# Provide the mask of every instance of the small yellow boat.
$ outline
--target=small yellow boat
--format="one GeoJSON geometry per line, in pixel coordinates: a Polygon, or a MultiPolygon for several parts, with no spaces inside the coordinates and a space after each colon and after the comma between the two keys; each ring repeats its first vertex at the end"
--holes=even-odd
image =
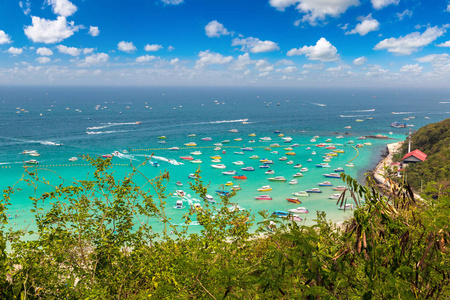
{"type": "Polygon", "coordinates": [[[292,151],[294,149],[291,147],[286,147],[288,148],[284,148],[284,150],[288,151],[292,151]]]}
{"type": "Polygon", "coordinates": [[[198,145],[194,142],[190,142],[183,145],[188,146],[194,147],[198,145]]]}
{"type": "Polygon", "coordinates": [[[216,160],[220,160],[221,158],[221,156],[212,156],[209,158],[216,160]]]}
{"type": "Polygon", "coordinates": [[[233,184],[234,183],[230,181],[226,183],[225,186],[232,186],[233,184]]]}
{"type": "Polygon", "coordinates": [[[166,139],[166,136],[161,136],[159,137],[157,138],[159,139],[166,139]]]}
{"type": "Polygon", "coordinates": [[[287,152],[286,155],[292,155],[292,156],[297,154],[294,152],[287,152]]]}
{"type": "Polygon", "coordinates": [[[260,188],[258,188],[259,193],[260,192],[271,191],[272,189],[268,184],[267,186],[263,186],[260,188]]]}
{"type": "Polygon", "coordinates": [[[251,137],[255,137],[257,135],[254,133],[252,133],[247,136],[251,137]]]}
{"type": "Polygon", "coordinates": [[[279,134],[278,137],[284,137],[284,134],[279,134]]]}
{"type": "Polygon", "coordinates": [[[336,149],[338,150],[333,150],[334,153],[345,153],[345,151],[341,149],[336,149]]]}
{"type": "Polygon", "coordinates": [[[270,147],[266,147],[265,149],[264,147],[264,150],[269,151],[271,151],[271,148],[270,147]]]}

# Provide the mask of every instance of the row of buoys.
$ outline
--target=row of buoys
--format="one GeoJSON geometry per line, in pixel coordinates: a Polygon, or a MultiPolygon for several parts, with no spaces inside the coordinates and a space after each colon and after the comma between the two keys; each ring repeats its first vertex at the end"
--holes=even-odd
{"type": "Polygon", "coordinates": [[[4,168],[11,168],[11,166],[1,166],[2,170],[4,168]]]}
{"type": "Polygon", "coordinates": [[[349,145],[349,146],[354,148],[356,150],[356,154],[357,153],[355,157],[349,161],[347,162],[350,163],[351,162],[358,157],[359,153],[358,147],[357,149],[355,146],[353,146],[349,145]]]}
{"type": "MultiPolygon", "coordinates": [[[[63,167],[80,166],[82,167],[91,166],[91,164],[57,164],[55,165],[38,165],[38,166],[43,168],[56,167],[63,167]]],[[[130,166],[130,164],[110,164],[113,166],[130,166]]]]}
{"type": "MultiPolygon", "coordinates": [[[[194,149],[199,149],[214,148],[218,147],[223,148],[242,148],[246,146],[201,146],[199,147],[179,147],[179,150],[194,149]]],[[[146,151],[154,151],[169,150],[172,148],[149,148],[147,149],[131,149],[131,152],[146,151]]],[[[281,145],[278,147],[270,147],[270,145],[267,145],[263,146],[251,146],[251,148],[272,148],[276,149],[277,148],[289,147],[292,145],[281,145]]],[[[303,145],[298,145],[301,146],[314,146],[318,144],[301,144],[303,145]]],[[[342,144],[328,144],[326,145],[343,146],[343,144],[342,144]]]]}

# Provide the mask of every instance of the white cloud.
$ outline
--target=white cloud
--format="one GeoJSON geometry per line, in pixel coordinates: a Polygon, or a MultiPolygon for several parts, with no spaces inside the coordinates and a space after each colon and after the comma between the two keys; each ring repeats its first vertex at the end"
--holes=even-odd
{"type": "Polygon", "coordinates": [[[47,4],[52,6],[52,9],[55,14],[66,17],[73,15],[77,10],[77,8],[74,4],[67,0],[46,0],[47,4]]]}
{"type": "Polygon", "coordinates": [[[178,58],[175,58],[171,60],[170,63],[170,64],[174,66],[178,64],[180,61],[178,58]]]}
{"type": "Polygon", "coordinates": [[[223,55],[217,53],[213,53],[208,50],[204,51],[200,51],[199,56],[198,54],[199,58],[196,62],[195,68],[202,68],[208,65],[217,64],[224,64],[229,63],[233,60],[233,56],[226,56],[228,57],[222,56],[223,55]]]}
{"type": "Polygon", "coordinates": [[[105,53],[98,53],[90,56],[87,56],[79,65],[79,66],[84,67],[95,65],[98,65],[107,62],[109,59],[109,55],[105,53]]]}
{"type": "Polygon", "coordinates": [[[416,75],[420,75],[422,73],[423,67],[424,66],[420,66],[417,64],[413,64],[415,65],[404,65],[400,70],[400,72],[411,73],[409,74],[416,75]]]}
{"type": "Polygon", "coordinates": [[[398,13],[396,14],[399,20],[403,20],[406,17],[412,17],[413,13],[408,9],[407,9],[402,12],[403,13],[398,13]]]}
{"type": "Polygon", "coordinates": [[[94,37],[98,36],[100,33],[100,29],[99,31],[98,27],[90,26],[88,34],[94,37]]]}
{"type": "Polygon", "coordinates": [[[9,53],[14,56],[15,56],[19,55],[23,53],[23,49],[21,48],[10,47],[7,51],[9,53]]]}
{"type": "Polygon", "coordinates": [[[73,56],[79,56],[82,52],[82,50],[74,47],[68,47],[63,45],[59,45],[56,47],[60,53],[67,54],[73,56]]]}
{"type": "Polygon", "coordinates": [[[251,60],[249,53],[246,53],[242,55],[239,55],[237,59],[234,62],[231,68],[234,70],[242,70],[246,69],[248,65],[255,63],[255,61],[251,60]]]}
{"type": "Polygon", "coordinates": [[[136,51],[136,47],[134,46],[133,42],[128,42],[122,41],[118,43],[118,50],[123,52],[132,53],[135,51],[136,51]]]}
{"type": "Polygon", "coordinates": [[[325,70],[326,72],[337,73],[343,72],[344,70],[349,68],[350,67],[346,66],[341,65],[336,67],[331,67],[325,70]]]}
{"type": "Polygon", "coordinates": [[[360,57],[354,60],[353,63],[354,64],[358,66],[360,66],[366,63],[367,62],[367,58],[363,56],[361,57],[360,57]]]}
{"type": "Polygon", "coordinates": [[[168,5],[176,5],[180,4],[184,2],[184,0],[160,0],[164,3],[168,5]]]}
{"type": "Polygon", "coordinates": [[[299,55],[305,54],[306,58],[307,56],[309,60],[318,60],[324,62],[334,61],[340,58],[337,53],[337,49],[328,41],[322,37],[317,42],[315,46],[304,46],[301,48],[294,48],[288,51],[287,54],[288,56],[299,55]]]}
{"type": "Polygon", "coordinates": [[[84,48],[83,50],[83,54],[89,54],[93,53],[95,49],[93,48],[84,48]]]}
{"type": "Polygon", "coordinates": [[[172,51],[176,48],[170,45],[167,49],[167,51],[171,52],[172,51]]]}
{"type": "Polygon", "coordinates": [[[287,74],[290,73],[292,73],[298,70],[297,69],[295,66],[290,66],[280,69],[278,69],[275,71],[287,74]]]}
{"type": "Polygon", "coordinates": [[[11,37],[2,30],[0,30],[0,45],[4,44],[8,44],[12,42],[11,39],[11,37]]]}
{"type": "Polygon", "coordinates": [[[450,55],[446,53],[442,54],[437,54],[429,55],[415,59],[419,62],[426,63],[431,63],[434,73],[440,76],[441,75],[449,75],[450,73],[450,55]]]}
{"type": "Polygon", "coordinates": [[[149,52],[152,51],[157,51],[163,48],[163,46],[161,45],[155,44],[149,45],[151,44],[147,44],[144,48],[144,50],[149,52]]]}
{"type": "Polygon", "coordinates": [[[440,61],[449,61],[450,59],[450,58],[449,54],[431,54],[433,55],[429,55],[422,57],[416,59],[416,60],[423,63],[429,62],[440,61]]]}
{"type": "Polygon", "coordinates": [[[43,64],[49,63],[51,60],[50,58],[46,57],[38,57],[36,60],[38,63],[43,64]]]}
{"type": "Polygon", "coordinates": [[[305,14],[302,19],[303,22],[308,22],[312,25],[316,24],[318,20],[324,20],[328,16],[337,17],[341,14],[345,12],[349,7],[353,6],[357,6],[360,4],[359,0],[270,0],[269,2],[271,6],[272,6],[279,10],[283,10],[289,6],[296,5],[296,9],[300,12],[305,14]]]}
{"type": "Polygon", "coordinates": [[[449,12],[450,12],[450,4],[448,4],[446,10],[444,11],[449,12]]]}
{"type": "Polygon", "coordinates": [[[370,77],[371,77],[384,75],[389,72],[389,70],[383,69],[382,68],[382,67],[378,65],[373,65],[375,66],[370,67],[369,71],[365,74],[370,77]]]}
{"type": "Polygon", "coordinates": [[[393,38],[386,39],[378,43],[374,48],[374,50],[381,50],[385,49],[389,52],[400,55],[409,55],[423,47],[431,43],[441,36],[446,32],[445,29],[440,28],[436,26],[435,27],[431,27],[421,34],[418,32],[414,32],[404,36],[397,38],[399,39],[393,38]]]}
{"type": "Polygon", "coordinates": [[[222,35],[230,35],[231,33],[220,23],[216,20],[214,20],[210,22],[205,26],[205,32],[208,37],[219,37],[222,35]]]}
{"type": "Polygon", "coordinates": [[[399,1],[400,0],[371,0],[371,1],[373,8],[377,9],[378,10],[383,8],[389,5],[395,4],[393,5],[398,5],[399,1]]]}
{"type": "Polygon", "coordinates": [[[322,63],[318,64],[314,64],[310,63],[312,64],[304,64],[302,67],[302,68],[310,70],[320,70],[324,68],[326,66],[322,63]]]}
{"type": "Polygon", "coordinates": [[[270,72],[274,70],[274,66],[271,64],[265,59],[260,59],[255,63],[255,67],[259,72],[263,72],[265,73],[270,72]]]}
{"type": "Polygon", "coordinates": [[[38,48],[36,51],[37,54],[43,56],[49,56],[53,55],[53,51],[51,49],[44,47],[40,47],[42,48],[38,48]]]}
{"type": "Polygon", "coordinates": [[[276,64],[277,65],[287,65],[287,66],[291,65],[295,65],[294,61],[285,59],[283,59],[279,60],[276,64]]]}
{"type": "Polygon", "coordinates": [[[450,47],[450,40],[448,41],[447,41],[443,43],[436,45],[438,47],[450,47]]]}
{"type": "Polygon", "coordinates": [[[25,0],[27,1],[19,1],[19,5],[21,9],[22,9],[24,14],[27,15],[31,12],[31,5],[30,0],[25,0]]]}
{"type": "Polygon", "coordinates": [[[279,47],[277,43],[268,40],[264,41],[261,41],[261,40],[257,38],[250,37],[248,38],[237,38],[233,39],[232,44],[232,46],[242,46],[240,50],[243,51],[249,51],[253,53],[272,52],[273,51],[279,50],[279,47]]]}
{"type": "Polygon", "coordinates": [[[65,17],[60,16],[55,20],[48,20],[34,16],[32,16],[32,25],[25,27],[24,31],[27,37],[34,42],[39,42],[48,44],[53,43],[57,43],[72,36],[74,33],[80,29],[80,26],[75,26],[73,22],[67,22],[65,17]]]}
{"type": "Polygon", "coordinates": [[[148,55],[144,55],[144,56],[137,57],[135,61],[139,63],[144,63],[149,62],[156,59],[156,56],[150,55],[152,56],[148,55]]]}
{"type": "Polygon", "coordinates": [[[358,24],[357,24],[355,28],[352,30],[345,33],[348,34],[359,34],[362,36],[366,35],[368,33],[373,31],[377,31],[379,28],[380,23],[377,20],[373,19],[371,14],[367,15],[369,16],[363,17],[359,17],[358,20],[362,22],[358,24]]]}

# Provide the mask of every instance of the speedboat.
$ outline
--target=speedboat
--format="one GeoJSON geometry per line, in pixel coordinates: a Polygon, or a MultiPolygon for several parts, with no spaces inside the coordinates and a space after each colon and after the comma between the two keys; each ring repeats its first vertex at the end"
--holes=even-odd
{"type": "Polygon", "coordinates": [[[275,144],[270,144],[270,147],[274,148],[279,147],[281,146],[277,143],[273,143],[275,144]]]}
{"type": "Polygon", "coordinates": [[[192,173],[188,175],[188,178],[193,179],[198,179],[199,178],[196,174],[192,173]]]}
{"type": "Polygon", "coordinates": [[[255,140],[249,140],[249,143],[255,143],[255,140]]]}
{"type": "Polygon", "coordinates": [[[317,147],[324,147],[327,145],[323,143],[320,143],[315,146],[317,147]]]}
{"type": "Polygon", "coordinates": [[[214,196],[209,195],[205,195],[205,199],[210,203],[216,203],[216,202],[213,197],[214,196]]]}
{"type": "Polygon", "coordinates": [[[342,149],[337,149],[332,151],[335,153],[344,153],[346,152],[342,149]]]}
{"type": "Polygon", "coordinates": [[[312,162],[312,159],[310,158],[306,161],[308,162],[312,162]]]}
{"type": "Polygon", "coordinates": [[[220,147],[224,145],[221,143],[214,143],[213,145],[217,147],[220,147]]]}
{"type": "Polygon", "coordinates": [[[23,150],[22,154],[26,154],[31,155],[29,154],[37,153],[37,150],[23,150]]]}
{"type": "Polygon", "coordinates": [[[278,151],[272,151],[269,153],[274,154],[276,154],[274,155],[278,154],[278,151]]]}
{"type": "Polygon", "coordinates": [[[312,150],[311,155],[316,155],[316,153],[317,152],[313,151],[312,150]]]}
{"type": "Polygon", "coordinates": [[[302,169],[301,167],[300,172],[304,173],[302,172],[305,172],[309,171],[309,169],[305,167],[303,168],[302,169]]]}
{"type": "Polygon", "coordinates": [[[223,144],[230,143],[230,140],[223,140],[221,143],[223,144]]]}
{"type": "Polygon", "coordinates": [[[291,179],[293,180],[290,180],[289,184],[292,185],[298,184],[298,181],[295,179],[291,179]]]}
{"type": "Polygon", "coordinates": [[[309,141],[311,142],[316,142],[316,138],[315,140],[314,138],[309,141]]]}
{"type": "Polygon", "coordinates": [[[257,135],[254,133],[252,133],[247,136],[251,137],[255,137],[257,135]]]}
{"type": "Polygon", "coordinates": [[[264,142],[273,140],[269,137],[263,137],[259,139],[261,140],[260,141],[264,142]]]}
{"type": "Polygon", "coordinates": [[[336,137],[338,139],[343,139],[345,137],[341,135],[336,137]]]}
{"type": "Polygon", "coordinates": [[[253,148],[249,147],[245,147],[240,149],[243,151],[254,151],[253,148]]]}
{"type": "Polygon", "coordinates": [[[198,203],[194,203],[193,205],[193,209],[197,210],[201,210],[202,208],[200,204],[198,203]]]}
{"type": "Polygon", "coordinates": [[[227,181],[229,182],[225,183],[225,186],[232,186],[233,184],[233,182],[231,181],[227,181]]]}
{"type": "Polygon", "coordinates": [[[286,147],[288,148],[284,148],[284,150],[288,151],[292,151],[294,149],[291,147],[286,147]]]}
{"type": "Polygon", "coordinates": [[[356,139],[360,140],[364,140],[367,138],[365,136],[361,136],[356,139]]]}
{"type": "Polygon", "coordinates": [[[112,158],[112,155],[110,154],[104,154],[106,155],[101,155],[102,158],[112,158]]]}
{"type": "Polygon", "coordinates": [[[329,196],[329,199],[334,200],[338,200],[341,196],[341,194],[334,194],[331,196],[329,196]]]}
{"type": "Polygon", "coordinates": [[[194,159],[196,160],[191,160],[191,163],[202,163],[202,160],[198,159],[194,159]]]}
{"type": "Polygon", "coordinates": [[[160,144],[166,144],[168,143],[164,140],[162,140],[157,142],[160,144]]]}
{"type": "Polygon", "coordinates": [[[30,160],[25,161],[25,164],[32,165],[36,165],[40,163],[36,160],[32,159],[30,160]]]}
{"type": "Polygon", "coordinates": [[[305,191],[308,193],[322,193],[322,191],[318,188],[312,188],[305,191]]]}
{"type": "Polygon", "coordinates": [[[240,155],[244,155],[244,152],[234,152],[234,154],[240,155]]]}
{"type": "Polygon", "coordinates": [[[293,195],[297,197],[306,197],[311,196],[305,191],[300,191],[298,192],[294,192],[293,195]]]}
{"type": "Polygon", "coordinates": [[[336,173],[332,173],[328,174],[324,174],[322,175],[328,178],[340,178],[340,175],[336,173]]]}
{"type": "Polygon", "coordinates": [[[174,194],[175,196],[184,197],[186,196],[185,192],[182,190],[176,190],[176,193],[174,194]]]}
{"type": "Polygon", "coordinates": [[[216,147],[212,150],[217,151],[223,150],[220,148],[222,147],[216,147]]]}
{"type": "Polygon", "coordinates": [[[302,165],[301,164],[298,164],[294,165],[294,168],[302,168],[302,165]]]}
{"type": "Polygon", "coordinates": [[[261,195],[254,198],[257,200],[273,200],[271,199],[273,198],[268,195],[261,195]]]}
{"type": "Polygon", "coordinates": [[[288,158],[286,156],[282,156],[284,157],[279,158],[279,161],[286,161],[288,158]]]}
{"type": "Polygon", "coordinates": [[[291,146],[292,147],[299,147],[300,145],[296,143],[291,146]]]}
{"type": "Polygon", "coordinates": [[[344,169],[341,167],[339,167],[333,170],[335,172],[344,172],[344,169]]]}
{"type": "Polygon", "coordinates": [[[354,144],[354,142],[355,141],[351,140],[346,143],[348,144],[354,144]]]}
{"type": "Polygon", "coordinates": [[[252,167],[244,167],[246,168],[241,168],[241,170],[246,171],[252,171],[256,170],[252,167]]]}
{"type": "Polygon", "coordinates": [[[327,163],[319,163],[321,164],[316,164],[316,167],[327,168],[328,168],[331,166],[327,163]]]}
{"type": "Polygon", "coordinates": [[[228,191],[216,190],[216,193],[220,196],[229,196],[230,193],[228,191]]]}
{"type": "Polygon", "coordinates": [[[318,183],[319,186],[333,186],[333,184],[329,181],[325,181],[321,183],[318,183]]]}
{"type": "Polygon", "coordinates": [[[344,166],[349,167],[353,167],[356,166],[352,163],[348,163],[344,166]]]}
{"type": "Polygon", "coordinates": [[[183,186],[182,182],[178,181],[176,183],[177,186],[183,186]]]}
{"type": "Polygon", "coordinates": [[[200,151],[193,151],[195,152],[190,152],[191,155],[200,155],[203,153],[200,151]]]}
{"type": "Polygon", "coordinates": [[[196,134],[189,134],[188,137],[196,137],[196,134]]]}
{"type": "Polygon", "coordinates": [[[297,154],[294,152],[286,152],[285,154],[287,155],[294,156],[297,154]]]}
{"type": "Polygon", "coordinates": [[[259,159],[259,156],[255,155],[254,155],[249,158],[251,159],[259,159]]]}
{"type": "Polygon", "coordinates": [[[224,169],[227,167],[223,164],[216,164],[214,165],[214,164],[210,166],[217,169],[224,169]]]}
{"type": "Polygon", "coordinates": [[[200,139],[203,141],[212,141],[212,138],[210,137],[205,137],[200,139]]]}
{"type": "Polygon", "coordinates": [[[299,172],[297,173],[296,173],[292,176],[295,177],[303,177],[303,174],[299,172]]]}
{"type": "Polygon", "coordinates": [[[211,159],[219,160],[223,158],[219,155],[213,155],[215,156],[210,156],[211,159]]]}
{"type": "Polygon", "coordinates": [[[188,146],[194,147],[198,145],[194,142],[190,142],[183,145],[188,146]]]}
{"type": "Polygon", "coordinates": [[[235,138],[234,141],[242,141],[242,138],[235,138]]]}
{"type": "Polygon", "coordinates": [[[358,144],[354,147],[359,148],[360,148],[364,147],[364,144],[358,144]]]}
{"type": "Polygon", "coordinates": [[[346,189],[346,187],[344,186],[339,186],[331,188],[336,191],[345,191],[346,189]]]}
{"type": "Polygon", "coordinates": [[[276,172],[273,170],[268,170],[264,173],[268,175],[270,174],[274,174],[276,172]]]}
{"type": "Polygon", "coordinates": [[[267,186],[261,186],[263,187],[256,189],[260,192],[270,191],[273,189],[269,186],[271,185],[265,185],[267,186]]]}
{"type": "Polygon", "coordinates": [[[333,150],[337,148],[334,146],[328,146],[324,148],[326,149],[333,150]]]}
{"type": "Polygon", "coordinates": [[[308,147],[304,150],[312,150],[310,149],[312,148],[308,147]]]}
{"type": "Polygon", "coordinates": [[[309,213],[309,211],[304,207],[298,207],[294,209],[290,209],[289,212],[296,213],[309,213]]]}
{"type": "Polygon", "coordinates": [[[239,180],[244,180],[248,178],[244,175],[236,175],[238,176],[233,176],[233,178],[239,180]]]}
{"type": "Polygon", "coordinates": [[[70,160],[69,161],[73,162],[78,160],[78,158],[76,157],[72,157],[68,159],[70,160]]]}
{"type": "Polygon", "coordinates": [[[364,145],[372,146],[371,145],[373,144],[369,142],[365,142],[364,145]]]}
{"type": "Polygon", "coordinates": [[[180,156],[180,159],[187,160],[192,160],[195,159],[191,156],[180,156]]]}
{"type": "Polygon", "coordinates": [[[291,160],[287,162],[288,165],[292,165],[294,162],[291,160]]]}
{"type": "Polygon", "coordinates": [[[215,163],[219,163],[222,161],[219,159],[214,159],[212,160],[211,161],[211,162],[215,163]]]}
{"type": "Polygon", "coordinates": [[[159,136],[158,139],[166,139],[166,136],[159,136]]]}
{"type": "Polygon", "coordinates": [[[348,209],[352,210],[354,209],[354,205],[352,203],[348,203],[344,205],[339,207],[338,209],[341,210],[348,210],[348,209]]]}
{"type": "Polygon", "coordinates": [[[299,204],[303,203],[297,198],[293,197],[289,198],[286,198],[287,201],[293,203],[299,204]]]}
{"type": "Polygon", "coordinates": [[[238,185],[234,185],[232,188],[233,191],[236,191],[241,190],[241,187],[238,185]]]}
{"type": "Polygon", "coordinates": [[[33,152],[33,153],[28,154],[33,157],[38,157],[41,155],[37,152],[33,152]]]}
{"type": "Polygon", "coordinates": [[[244,162],[242,161],[237,161],[232,163],[235,165],[244,165],[244,162]]]}
{"type": "Polygon", "coordinates": [[[167,150],[173,151],[177,151],[181,149],[178,147],[172,147],[167,150]]]}
{"type": "Polygon", "coordinates": [[[221,174],[228,175],[235,175],[237,172],[234,170],[230,171],[221,172],[223,173],[221,174]]]}
{"type": "Polygon", "coordinates": [[[347,129],[351,129],[353,127],[349,126],[345,126],[344,128],[347,129]]]}
{"type": "Polygon", "coordinates": [[[275,176],[277,177],[269,178],[267,179],[270,181],[280,181],[285,182],[286,180],[286,178],[282,176],[275,176]]]}
{"type": "Polygon", "coordinates": [[[238,130],[236,129],[232,129],[230,130],[229,131],[229,132],[234,133],[238,133],[238,130]]]}
{"type": "Polygon", "coordinates": [[[184,208],[183,203],[181,200],[177,200],[176,205],[173,207],[176,209],[182,209],[184,208]]]}
{"type": "Polygon", "coordinates": [[[331,143],[332,141],[332,139],[330,138],[328,139],[326,139],[327,144],[328,143],[331,143]]]}
{"type": "Polygon", "coordinates": [[[260,166],[258,167],[260,168],[269,168],[269,165],[265,164],[264,164],[260,166]]]}

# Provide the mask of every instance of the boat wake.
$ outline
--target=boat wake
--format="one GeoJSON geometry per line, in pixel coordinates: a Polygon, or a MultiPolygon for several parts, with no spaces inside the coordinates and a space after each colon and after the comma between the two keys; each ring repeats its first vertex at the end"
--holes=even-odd
{"type": "Polygon", "coordinates": [[[358,110],[348,111],[351,112],[372,112],[376,110],[374,109],[368,109],[366,110],[358,110]]]}
{"type": "Polygon", "coordinates": [[[121,133],[126,132],[130,132],[133,130],[112,130],[110,131],[86,131],[86,133],[90,135],[104,134],[121,133]]]}
{"type": "Polygon", "coordinates": [[[324,104],[309,102],[305,102],[307,103],[318,106],[322,107],[326,107],[328,105],[324,104]]]}
{"type": "Polygon", "coordinates": [[[230,123],[247,122],[248,120],[246,117],[245,119],[227,120],[212,121],[204,122],[193,123],[190,125],[196,125],[211,124],[215,124],[230,123]]]}
{"type": "Polygon", "coordinates": [[[97,130],[111,127],[116,126],[132,125],[136,125],[139,123],[137,122],[126,122],[124,123],[106,123],[105,125],[93,127],[89,127],[88,126],[87,131],[92,130],[97,130]]]}
{"type": "Polygon", "coordinates": [[[152,158],[156,160],[167,162],[173,165],[183,165],[184,163],[179,162],[174,159],[164,158],[166,157],[153,156],[152,158]]]}
{"type": "Polygon", "coordinates": [[[361,117],[365,117],[370,115],[341,115],[339,117],[344,118],[348,118],[361,117]]]}
{"type": "Polygon", "coordinates": [[[441,101],[438,103],[445,104],[450,104],[450,101],[441,101]]]}
{"type": "Polygon", "coordinates": [[[411,114],[414,112],[392,112],[392,114],[397,115],[407,114],[411,114]]]}

